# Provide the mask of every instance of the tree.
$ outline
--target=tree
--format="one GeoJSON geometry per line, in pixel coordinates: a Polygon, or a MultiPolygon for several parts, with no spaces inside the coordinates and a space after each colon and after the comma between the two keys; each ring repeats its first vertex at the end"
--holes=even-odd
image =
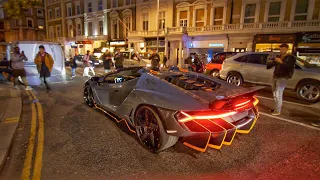
{"type": "Polygon", "coordinates": [[[42,3],[41,0],[8,0],[8,1],[3,4],[5,5],[3,5],[6,17],[10,20],[13,19],[19,20],[19,40],[23,40],[23,27],[22,20],[26,15],[29,9],[35,7],[33,6],[39,5],[42,3]]]}

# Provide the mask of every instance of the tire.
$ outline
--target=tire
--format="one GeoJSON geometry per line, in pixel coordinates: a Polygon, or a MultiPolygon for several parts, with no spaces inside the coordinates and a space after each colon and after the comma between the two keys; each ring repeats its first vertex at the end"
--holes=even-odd
{"type": "Polygon", "coordinates": [[[91,108],[95,107],[94,106],[94,99],[92,90],[90,86],[90,85],[87,84],[84,89],[83,96],[84,96],[84,100],[87,106],[91,108]]]}
{"type": "Polygon", "coordinates": [[[244,82],[244,81],[242,77],[239,73],[233,72],[231,73],[227,76],[227,82],[231,84],[233,84],[237,86],[242,86],[244,82]]]}
{"type": "Polygon", "coordinates": [[[219,70],[212,70],[210,73],[211,76],[214,77],[219,77],[219,70]]]}
{"type": "Polygon", "coordinates": [[[320,83],[316,81],[304,81],[298,85],[297,92],[297,96],[302,100],[311,103],[315,103],[319,101],[320,99],[320,83]],[[311,93],[312,92],[314,93],[311,93]]]}
{"type": "Polygon", "coordinates": [[[161,118],[155,108],[150,106],[143,105],[139,107],[138,108],[135,113],[134,122],[136,129],[136,134],[139,141],[142,146],[151,152],[155,153],[159,153],[159,152],[172,146],[178,141],[178,137],[173,136],[169,135],[166,133],[161,121],[161,118]]]}

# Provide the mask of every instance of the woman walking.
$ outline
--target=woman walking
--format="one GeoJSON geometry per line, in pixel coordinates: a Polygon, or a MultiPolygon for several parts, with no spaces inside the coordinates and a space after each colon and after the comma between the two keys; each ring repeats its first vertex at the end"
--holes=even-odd
{"type": "Polygon", "coordinates": [[[39,52],[36,56],[34,62],[36,64],[38,68],[38,72],[40,72],[40,79],[42,80],[43,77],[43,81],[46,86],[47,90],[48,93],[49,91],[50,93],[51,89],[47,81],[47,77],[48,79],[51,75],[51,73],[53,66],[54,62],[52,56],[46,52],[45,53],[45,49],[43,45],[40,45],[39,48],[39,52]]]}

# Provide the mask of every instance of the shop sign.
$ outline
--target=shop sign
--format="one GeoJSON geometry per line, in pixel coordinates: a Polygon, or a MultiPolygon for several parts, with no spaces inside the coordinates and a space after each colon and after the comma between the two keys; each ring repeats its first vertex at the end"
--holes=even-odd
{"type": "Polygon", "coordinates": [[[223,44],[209,44],[209,47],[223,47],[225,45],[223,44]]]}
{"type": "Polygon", "coordinates": [[[255,38],[255,43],[291,43],[295,42],[295,35],[291,34],[286,34],[288,35],[256,35],[255,38]]]}
{"type": "Polygon", "coordinates": [[[126,42],[124,41],[112,41],[111,43],[110,41],[110,46],[121,46],[126,44],[126,42]]]}
{"type": "Polygon", "coordinates": [[[92,42],[90,41],[76,41],[75,45],[76,44],[92,44],[92,42]]]}
{"type": "Polygon", "coordinates": [[[320,32],[306,32],[304,33],[300,33],[298,37],[298,42],[301,43],[320,43],[320,32]]]}

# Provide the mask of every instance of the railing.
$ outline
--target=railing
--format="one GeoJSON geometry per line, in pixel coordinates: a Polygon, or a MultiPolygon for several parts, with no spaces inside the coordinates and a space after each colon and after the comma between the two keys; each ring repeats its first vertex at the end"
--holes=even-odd
{"type": "Polygon", "coordinates": [[[92,40],[107,40],[108,38],[108,36],[106,35],[97,35],[93,36],[88,36],[87,39],[92,40]]]}

